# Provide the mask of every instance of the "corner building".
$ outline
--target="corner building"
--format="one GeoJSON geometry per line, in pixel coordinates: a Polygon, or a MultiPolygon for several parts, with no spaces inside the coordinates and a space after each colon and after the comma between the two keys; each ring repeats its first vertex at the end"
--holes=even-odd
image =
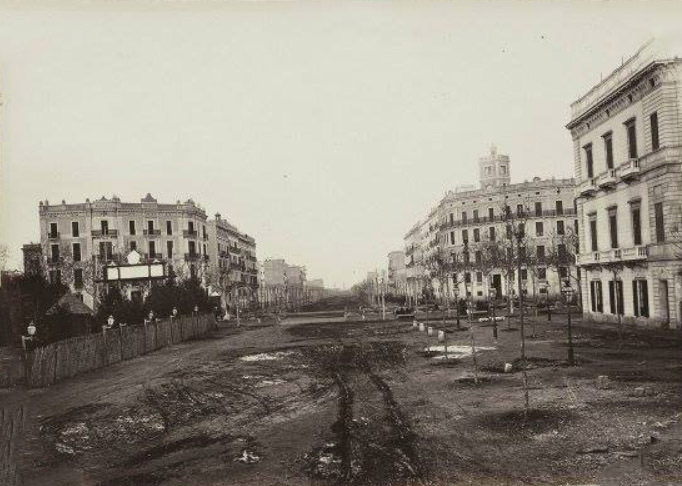
{"type": "MultiPolygon", "coordinates": [[[[205,211],[190,199],[176,204],[161,204],[148,193],[139,203],[123,202],[116,196],[83,203],[51,205],[48,201],[39,202],[40,234],[44,268],[49,279],[67,284],[88,306],[95,308],[99,289],[104,280],[104,266],[124,263],[126,255],[134,250],[141,255],[144,262],[163,262],[166,275],[173,273],[182,278],[200,275],[208,259],[207,248],[208,237],[205,211]]],[[[142,297],[149,291],[149,282],[142,280],[127,286],[128,297],[142,297]]]]}
{"type": "Polygon", "coordinates": [[[587,317],[597,320],[616,321],[619,314],[624,322],[646,325],[662,325],[680,328],[682,324],[682,141],[682,61],[675,56],[682,54],[682,48],[663,41],[654,41],[646,44],[620,67],[571,105],[571,119],[567,126],[573,139],[576,178],[578,182],[577,204],[581,252],[577,260],[582,278],[583,311],[587,317]]]}
{"type": "MultiPolygon", "coordinates": [[[[541,262],[546,251],[558,244],[563,244],[568,236],[577,232],[576,211],[574,207],[575,179],[543,179],[536,177],[531,181],[511,184],[511,162],[508,156],[498,153],[496,147],[492,146],[489,154],[479,159],[479,189],[449,191],[438,206],[440,222],[439,244],[444,253],[461,255],[471,263],[471,269],[465,272],[464,277],[450,283],[451,293],[456,287],[459,298],[464,298],[468,291],[474,300],[486,299],[491,288],[495,288],[498,296],[518,295],[518,279],[513,275],[506,275],[501,268],[490,271],[488,276],[477,269],[478,251],[486,240],[504,239],[507,224],[503,216],[505,206],[515,213],[522,212],[527,238],[526,251],[535,253],[541,262]]],[[[525,295],[560,295],[562,282],[570,282],[573,287],[578,276],[573,264],[553,269],[541,264],[531,270],[524,264],[520,272],[525,295]]]]}

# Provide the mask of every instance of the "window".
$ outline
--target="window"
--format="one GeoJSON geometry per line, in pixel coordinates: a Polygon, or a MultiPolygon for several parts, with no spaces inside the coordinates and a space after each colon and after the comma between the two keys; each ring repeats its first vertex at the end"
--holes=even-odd
{"type": "Polygon", "coordinates": [[[559,200],[555,202],[556,215],[559,216],[563,215],[563,202],[560,200],[559,200]]]}
{"type": "Polygon", "coordinates": [[[129,234],[132,235],[136,235],[136,225],[134,220],[130,220],[129,223],[129,234]]]}
{"type": "Polygon", "coordinates": [[[638,279],[633,281],[633,305],[634,315],[637,317],[649,317],[648,292],[648,284],[646,280],[638,279]]]}
{"type": "Polygon", "coordinates": [[[485,169],[486,175],[492,175],[493,166],[486,166],[485,169]]]}
{"type": "Polygon", "coordinates": [[[188,244],[189,251],[189,255],[193,257],[194,256],[196,255],[196,245],[194,241],[189,241],[188,244]]]}
{"type": "Polygon", "coordinates": [[[83,270],[79,268],[80,269],[74,269],[74,285],[75,289],[82,289],[83,287],[83,270]]]}
{"type": "Polygon", "coordinates": [[[617,310],[618,315],[624,315],[623,290],[622,281],[618,280],[614,281],[612,279],[609,283],[609,301],[610,313],[615,315],[617,310]]]}
{"type": "Polygon", "coordinates": [[[544,230],[543,222],[539,221],[540,222],[536,222],[535,226],[536,236],[543,236],[544,230]]]}
{"type": "Polygon", "coordinates": [[[473,213],[473,221],[476,223],[478,223],[479,218],[479,214],[478,210],[474,210],[473,213]]]}
{"type": "Polygon", "coordinates": [[[51,245],[51,259],[53,263],[57,263],[59,261],[60,257],[60,251],[59,246],[58,244],[55,244],[51,245]]]}
{"type": "Polygon", "coordinates": [[[642,245],[641,222],[641,207],[639,202],[631,203],[631,220],[632,224],[633,244],[636,245],[642,245]]]}
{"type": "Polygon", "coordinates": [[[542,203],[540,202],[535,202],[535,215],[539,217],[540,216],[542,216],[542,203]]]}
{"type": "Polygon", "coordinates": [[[494,217],[494,208],[488,208],[488,216],[490,221],[493,221],[494,217]]]}
{"type": "Polygon", "coordinates": [[[137,251],[137,242],[135,241],[130,241],[129,245],[130,247],[130,251],[137,251]]]}
{"type": "Polygon", "coordinates": [[[468,230],[462,230],[462,241],[464,245],[467,245],[468,243],[468,230]]]}
{"type": "Polygon", "coordinates": [[[593,157],[592,150],[592,144],[589,144],[583,147],[585,152],[586,162],[587,177],[590,178],[594,177],[593,157]]]}
{"type": "Polygon", "coordinates": [[[77,262],[81,261],[81,247],[80,243],[74,243],[72,246],[73,259],[76,263],[77,262]]]}
{"type": "Polygon", "coordinates": [[[149,241],[149,258],[155,258],[156,253],[155,242],[156,241],[149,241]]]}
{"type": "Polygon", "coordinates": [[[467,265],[471,264],[470,263],[470,256],[469,252],[464,252],[463,255],[464,264],[467,265]]]}
{"type": "Polygon", "coordinates": [[[546,269],[545,267],[541,267],[539,268],[538,269],[538,279],[541,280],[546,280],[546,269]]]}
{"type": "Polygon", "coordinates": [[[477,264],[481,264],[482,262],[482,254],[480,250],[475,252],[475,263],[477,264]]]}
{"type": "Polygon", "coordinates": [[[614,165],[613,158],[613,149],[612,132],[608,132],[602,136],[604,141],[604,147],[605,151],[606,163],[608,169],[612,169],[614,165]]]}
{"type": "Polygon", "coordinates": [[[489,227],[489,239],[492,243],[493,242],[496,240],[495,227],[489,227]]]}
{"type": "Polygon", "coordinates": [[[155,234],[154,233],[154,221],[152,220],[148,220],[147,223],[148,234],[151,235],[155,234]]]}
{"type": "Polygon", "coordinates": [[[558,257],[560,262],[565,262],[568,258],[567,248],[565,244],[561,243],[557,245],[557,251],[558,257]]]}
{"type": "Polygon", "coordinates": [[[525,236],[525,224],[523,223],[519,223],[518,226],[518,239],[524,238],[525,236]]]}
{"type": "Polygon", "coordinates": [[[207,248],[205,243],[203,246],[203,254],[206,255],[207,253],[207,248]]]}
{"type": "Polygon", "coordinates": [[[524,214],[524,209],[523,204],[517,204],[517,216],[523,216],[524,214]]]}
{"type": "Polygon", "coordinates": [[[618,241],[617,218],[617,208],[610,208],[608,211],[609,227],[611,248],[618,248],[618,241]]]}
{"type": "Polygon", "coordinates": [[[482,272],[476,272],[476,282],[479,284],[481,284],[483,280],[482,272]]]}
{"type": "Polygon", "coordinates": [[[627,136],[628,148],[628,152],[629,158],[633,159],[638,157],[637,152],[636,127],[634,118],[624,123],[625,124],[627,136]]]}
{"type": "Polygon", "coordinates": [[[450,233],[450,244],[453,245],[455,244],[455,233],[456,232],[452,231],[450,233]]]}
{"type": "Polygon", "coordinates": [[[471,274],[468,272],[466,272],[465,275],[465,283],[471,283],[471,274]]]}
{"type": "Polygon", "coordinates": [[[101,234],[104,235],[108,235],[109,231],[109,227],[108,222],[107,220],[101,220],[100,224],[101,228],[101,234]]]}
{"type": "Polygon", "coordinates": [[[167,241],[167,257],[168,259],[172,259],[173,257],[173,241],[167,241]]]}
{"type": "Polygon", "coordinates": [[[603,313],[602,289],[602,285],[601,281],[595,280],[590,282],[590,286],[591,308],[592,312],[596,312],[603,313]]]}
{"type": "Polygon", "coordinates": [[[654,151],[659,149],[659,138],[658,121],[657,112],[655,112],[650,115],[651,139],[652,150],[654,151]]]}
{"type": "Polygon", "coordinates": [[[591,251],[595,252],[598,251],[598,245],[597,224],[596,215],[592,215],[589,220],[590,233],[591,241],[591,251]]]}
{"type": "Polygon", "coordinates": [[[474,242],[480,242],[480,231],[477,227],[473,230],[473,234],[474,242]]]}
{"type": "Polygon", "coordinates": [[[524,246],[520,246],[522,247],[519,247],[518,254],[519,258],[522,262],[526,261],[526,249],[524,246]]]}
{"type": "Polygon", "coordinates": [[[512,229],[511,225],[508,224],[506,227],[506,237],[507,239],[511,239],[512,237],[512,229]]]}
{"type": "Polygon", "coordinates": [[[521,269],[521,279],[525,281],[526,280],[528,279],[528,274],[527,269],[523,268],[525,269],[521,269]]]}
{"type": "Polygon", "coordinates": [[[166,229],[167,235],[171,235],[173,234],[172,225],[172,221],[168,220],[167,222],[166,220],[166,229]]]}
{"type": "Polygon", "coordinates": [[[454,217],[453,213],[450,213],[449,216],[449,221],[450,225],[453,225],[454,223],[454,217]]]}
{"type": "Polygon", "coordinates": [[[190,221],[188,223],[188,231],[190,234],[194,234],[194,222],[190,221]]]}
{"type": "Polygon", "coordinates": [[[565,233],[564,221],[560,220],[559,219],[556,223],[556,227],[557,235],[564,235],[565,233]]]}
{"type": "Polygon", "coordinates": [[[204,240],[205,239],[207,239],[207,234],[205,224],[203,227],[202,225],[202,231],[204,240]]]}
{"type": "Polygon", "coordinates": [[[502,165],[498,168],[500,168],[500,174],[502,175],[506,175],[507,171],[507,170],[506,166],[502,165]]]}
{"type": "Polygon", "coordinates": [[[113,247],[111,242],[107,242],[101,241],[99,244],[99,254],[100,258],[106,261],[109,261],[113,259],[113,247]]]}
{"type": "Polygon", "coordinates": [[[564,266],[560,266],[559,268],[558,266],[558,273],[560,278],[564,279],[568,277],[568,268],[564,266]]]}
{"type": "Polygon", "coordinates": [[[655,227],[656,231],[656,240],[659,244],[665,241],[664,220],[663,207],[663,203],[659,202],[654,204],[655,227]]]}
{"type": "Polygon", "coordinates": [[[540,262],[544,261],[545,257],[545,246],[541,245],[538,245],[536,248],[537,256],[537,260],[540,262]]]}
{"type": "Polygon", "coordinates": [[[49,236],[51,238],[57,238],[58,236],[58,227],[57,223],[50,223],[50,227],[49,236]]]}
{"type": "Polygon", "coordinates": [[[463,211],[462,214],[461,221],[462,219],[462,224],[466,224],[467,222],[467,215],[466,211],[463,211]]]}
{"type": "Polygon", "coordinates": [[[75,221],[71,223],[72,229],[72,236],[75,237],[79,237],[79,223],[76,221],[75,221]]]}

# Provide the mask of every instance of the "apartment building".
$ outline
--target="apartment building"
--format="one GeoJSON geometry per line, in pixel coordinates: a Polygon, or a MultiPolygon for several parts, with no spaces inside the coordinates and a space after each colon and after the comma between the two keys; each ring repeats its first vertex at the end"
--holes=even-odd
{"type": "Polygon", "coordinates": [[[304,303],[307,299],[307,285],[306,268],[302,266],[288,264],[284,259],[267,259],[263,262],[262,285],[262,292],[264,306],[284,307],[295,306],[304,303]]]}
{"type": "MultiPolygon", "coordinates": [[[[142,262],[162,262],[165,275],[174,274],[182,278],[200,275],[208,259],[207,248],[208,237],[205,211],[191,199],[173,204],[161,204],[148,193],[139,203],[122,202],[117,196],[67,205],[65,201],[55,205],[43,200],[39,204],[39,217],[43,265],[49,279],[67,284],[88,306],[95,307],[99,286],[106,283],[105,266],[126,265],[126,256],[133,252],[140,255],[142,262]]],[[[131,280],[126,287],[130,297],[143,296],[148,290],[149,278],[131,280]]]]}
{"type": "Polygon", "coordinates": [[[221,302],[223,306],[231,306],[236,298],[240,298],[240,302],[257,300],[258,278],[259,269],[256,253],[256,243],[254,238],[242,232],[236,227],[223,218],[220,213],[216,213],[214,219],[207,221],[208,233],[208,243],[207,250],[209,266],[209,285],[221,295],[221,302]],[[231,288],[230,292],[224,291],[231,288]]]}
{"type": "Polygon", "coordinates": [[[496,146],[492,146],[489,153],[479,159],[479,188],[467,187],[448,192],[424,222],[414,227],[406,237],[406,256],[409,249],[414,257],[408,260],[408,264],[413,261],[420,267],[419,275],[433,274],[430,261],[438,252],[443,260],[457,258],[459,272],[451,272],[446,278],[430,280],[436,296],[463,297],[469,294],[474,300],[487,298],[494,287],[497,296],[519,295],[517,269],[491,268],[485,264],[485,246],[509,237],[507,210],[513,212],[516,223],[522,225],[525,235],[522,250],[529,255],[521,266],[521,284],[524,294],[538,296],[559,296],[561,291],[561,285],[576,281],[578,276],[571,259],[574,245],[577,241],[576,212],[574,207],[575,183],[573,179],[542,179],[537,177],[530,181],[511,183],[511,158],[497,152],[496,146]],[[565,265],[556,265],[548,255],[559,252],[565,255],[565,265]]]}
{"type": "Polygon", "coordinates": [[[682,61],[677,56],[682,54],[682,48],[662,40],[646,44],[618,68],[571,105],[571,119],[567,126],[572,136],[574,148],[575,174],[578,181],[577,208],[579,222],[580,252],[577,262],[581,274],[584,314],[592,319],[616,321],[619,315],[623,321],[647,325],[668,325],[679,328],[682,324],[682,246],[680,237],[682,228],[682,109],[682,61]]]}

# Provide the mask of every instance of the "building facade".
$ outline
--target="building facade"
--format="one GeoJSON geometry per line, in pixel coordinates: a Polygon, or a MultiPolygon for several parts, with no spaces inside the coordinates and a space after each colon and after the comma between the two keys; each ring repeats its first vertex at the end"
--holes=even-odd
{"type": "MultiPolygon", "coordinates": [[[[144,262],[164,262],[165,275],[176,275],[181,278],[192,276],[201,276],[208,260],[207,246],[208,240],[205,211],[190,199],[184,202],[178,201],[174,204],[161,204],[149,194],[138,203],[123,202],[115,196],[92,201],[88,199],[84,203],[51,205],[48,201],[39,202],[39,215],[43,266],[49,279],[67,284],[89,307],[94,308],[102,285],[106,285],[104,267],[125,264],[127,255],[134,251],[140,254],[144,262]]],[[[152,280],[142,279],[126,287],[129,297],[144,297],[152,280]]]]}
{"type": "Polygon", "coordinates": [[[287,308],[296,307],[308,301],[306,269],[304,266],[292,265],[288,264],[284,259],[265,259],[263,263],[261,296],[264,307],[287,308]]]}
{"type": "Polygon", "coordinates": [[[571,133],[574,147],[575,172],[578,182],[577,207],[579,222],[580,253],[577,261],[581,274],[584,315],[597,320],[618,321],[619,315],[624,322],[682,327],[682,121],[682,60],[675,56],[682,54],[682,50],[663,41],[648,43],[616,70],[571,105],[571,119],[567,126],[571,133]]]}
{"type": "Polygon", "coordinates": [[[215,217],[207,222],[208,234],[208,241],[207,250],[209,271],[208,272],[208,285],[221,296],[221,304],[226,308],[233,305],[238,298],[241,304],[245,304],[249,301],[254,302],[258,300],[258,275],[259,271],[256,253],[256,243],[254,238],[240,231],[222,217],[220,213],[216,213],[215,217]]]}
{"type": "MultiPolygon", "coordinates": [[[[530,181],[511,184],[511,164],[508,156],[497,153],[497,149],[493,146],[489,154],[479,159],[479,189],[460,189],[448,192],[424,222],[413,228],[406,238],[406,250],[411,249],[418,275],[422,275],[422,286],[429,281],[436,297],[486,299],[494,288],[498,297],[518,295],[517,266],[502,266],[503,259],[492,262],[487,257],[493,247],[499,247],[501,254],[509,250],[503,246],[509,241],[511,227],[509,213],[514,215],[514,224],[523,228],[523,241],[520,250],[523,254],[520,273],[522,290],[525,295],[558,297],[562,284],[577,283],[578,275],[571,260],[574,246],[573,242],[577,243],[576,213],[574,208],[575,186],[574,179],[542,179],[537,177],[530,181]],[[438,262],[458,262],[447,267],[438,262]],[[558,253],[562,254],[562,259],[550,257],[558,253]]],[[[419,276],[413,275],[416,283],[419,276]]]]}

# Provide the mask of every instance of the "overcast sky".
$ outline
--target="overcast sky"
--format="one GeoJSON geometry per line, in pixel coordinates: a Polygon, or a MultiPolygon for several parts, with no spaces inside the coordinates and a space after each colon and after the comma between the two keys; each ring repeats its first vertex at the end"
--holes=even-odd
{"type": "Polygon", "coordinates": [[[328,285],[349,286],[375,268],[385,266],[387,252],[402,247],[404,234],[451,186],[476,182],[477,159],[494,143],[511,158],[512,180],[519,181],[536,176],[572,177],[572,148],[566,124],[569,104],[635,51],[649,37],[681,25],[682,3],[412,2],[224,2],[216,1],[97,2],[52,2],[0,2],[1,180],[0,240],[10,248],[12,267],[21,266],[21,244],[39,239],[38,200],[77,202],[114,194],[127,201],[139,201],[148,191],[162,203],[192,197],[212,215],[217,211],[257,240],[259,259],[277,256],[308,267],[308,276],[323,278],[328,285]]]}

